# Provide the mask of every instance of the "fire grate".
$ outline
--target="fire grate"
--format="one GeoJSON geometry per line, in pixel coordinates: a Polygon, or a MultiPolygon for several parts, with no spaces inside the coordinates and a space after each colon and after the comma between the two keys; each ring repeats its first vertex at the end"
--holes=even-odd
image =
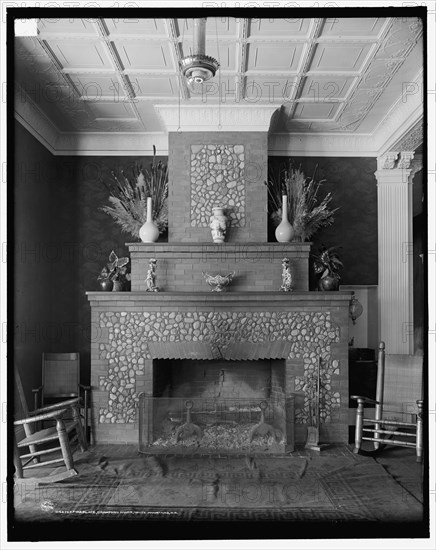
{"type": "MultiPolygon", "coordinates": [[[[293,446],[293,426],[290,428],[286,419],[286,411],[290,409],[290,404],[285,401],[292,401],[288,399],[221,399],[171,398],[163,397],[153,398],[141,394],[139,400],[139,451],[146,453],[170,452],[178,454],[200,452],[207,454],[253,452],[260,453],[283,453],[293,446]]],[[[293,424],[293,414],[291,420],[293,424]]]]}

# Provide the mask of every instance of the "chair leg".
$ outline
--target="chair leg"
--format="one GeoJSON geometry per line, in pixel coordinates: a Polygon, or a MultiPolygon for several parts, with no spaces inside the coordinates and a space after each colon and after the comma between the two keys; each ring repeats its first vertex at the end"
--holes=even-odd
{"type": "Polygon", "coordinates": [[[416,462],[422,462],[423,446],[423,401],[417,401],[418,409],[416,429],[416,462]]]}
{"type": "Polygon", "coordinates": [[[56,428],[58,433],[62,454],[67,470],[74,470],[74,464],[72,455],[69,443],[68,435],[66,431],[65,425],[62,419],[58,418],[56,424],[56,428]]]}
{"type": "Polygon", "coordinates": [[[358,405],[356,415],[355,439],[355,445],[352,453],[358,454],[360,452],[362,439],[363,428],[363,424],[364,406],[362,401],[358,398],[358,405]]]}
{"type": "Polygon", "coordinates": [[[87,444],[86,439],[84,435],[80,414],[80,413],[76,407],[74,407],[73,410],[73,417],[75,421],[76,425],[76,429],[78,438],[79,445],[82,452],[86,451],[87,449],[87,444]]]}
{"type": "Polygon", "coordinates": [[[21,460],[19,453],[19,450],[16,444],[16,442],[14,442],[14,464],[17,478],[22,479],[23,477],[23,470],[21,460]]]}

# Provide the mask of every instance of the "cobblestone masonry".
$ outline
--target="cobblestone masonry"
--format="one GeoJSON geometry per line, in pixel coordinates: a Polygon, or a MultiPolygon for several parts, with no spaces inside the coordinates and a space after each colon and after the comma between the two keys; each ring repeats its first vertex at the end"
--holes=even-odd
{"type": "MultiPolygon", "coordinates": [[[[100,358],[109,361],[108,375],[100,377],[100,390],[108,391],[108,408],[99,408],[99,423],[133,423],[135,419],[135,410],[138,397],[136,390],[136,376],[144,375],[144,361],[151,358],[148,342],[175,342],[188,341],[209,342],[212,346],[221,349],[234,342],[258,342],[286,340],[292,343],[289,359],[304,359],[304,375],[295,378],[295,391],[310,393],[311,385],[316,384],[317,358],[322,356],[321,391],[321,422],[330,423],[332,410],[340,408],[340,393],[335,391],[332,382],[332,375],[339,375],[339,360],[331,360],[331,345],[339,341],[339,328],[332,323],[329,312],[233,312],[140,312],[108,311],[100,313],[100,327],[109,330],[109,343],[100,343],[100,358]]],[[[303,408],[295,410],[296,423],[307,423],[309,419],[309,398],[305,397],[303,408]]]]}
{"type": "Polygon", "coordinates": [[[191,145],[191,227],[208,227],[213,207],[218,206],[225,208],[229,224],[234,227],[245,227],[245,158],[243,145],[211,144],[207,145],[191,145]]]}

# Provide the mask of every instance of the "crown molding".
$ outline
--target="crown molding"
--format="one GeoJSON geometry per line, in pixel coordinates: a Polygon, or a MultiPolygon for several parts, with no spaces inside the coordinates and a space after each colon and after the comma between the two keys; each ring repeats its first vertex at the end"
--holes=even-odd
{"type": "Polygon", "coordinates": [[[153,146],[155,146],[158,155],[168,155],[168,138],[167,134],[161,133],[86,133],[69,134],[67,133],[60,136],[58,149],[55,154],[61,156],[147,156],[153,154],[153,146]]]}
{"type": "Polygon", "coordinates": [[[389,112],[380,122],[374,133],[377,148],[380,156],[391,150],[412,150],[419,145],[419,132],[417,128],[422,128],[422,139],[423,137],[423,118],[424,114],[423,105],[423,71],[420,70],[415,79],[408,84],[409,93],[403,93],[389,112]],[[416,144],[406,143],[400,144],[404,141],[413,129],[415,132],[416,144]]]}
{"type": "Polygon", "coordinates": [[[61,134],[54,124],[43,112],[26,92],[18,82],[15,82],[14,95],[14,114],[16,119],[43,145],[53,154],[57,155],[58,136],[61,134]]]}
{"type": "Polygon", "coordinates": [[[368,157],[377,156],[377,151],[374,147],[374,139],[372,135],[328,134],[270,134],[268,137],[268,154],[271,156],[295,156],[338,157],[368,157]]]}
{"type": "Polygon", "coordinates": [[[170,105],[155,105],[155,109],[168,132],[187,131],[236,131],[240,132],[255,131],[268,131],[273,113],[280,107],[277,105],[258,105],[254,106],[236,105],[196,105],[182,106],[168,104],[170,105]]]}

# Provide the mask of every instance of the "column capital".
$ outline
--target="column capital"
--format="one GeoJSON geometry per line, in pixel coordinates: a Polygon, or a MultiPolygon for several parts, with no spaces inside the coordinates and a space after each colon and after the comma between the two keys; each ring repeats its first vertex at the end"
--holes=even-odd
{"type": "Polygon", "coordinates": [[[405,169],[409,168],[415,155],[414,151],[390,151],[377,158],[377,171],[386,170],[405,169]]]}
{"type": "Polygon", "coordinates": [[[377,171],[374,173],[377,179],[378,185],[385,184],[407,185],[412,183],[413,175],[417,170],[414,171],[412,162],[414,158],[414,151],[403,151],[399,152],[391,151],[377,158],[377,171]]]}

